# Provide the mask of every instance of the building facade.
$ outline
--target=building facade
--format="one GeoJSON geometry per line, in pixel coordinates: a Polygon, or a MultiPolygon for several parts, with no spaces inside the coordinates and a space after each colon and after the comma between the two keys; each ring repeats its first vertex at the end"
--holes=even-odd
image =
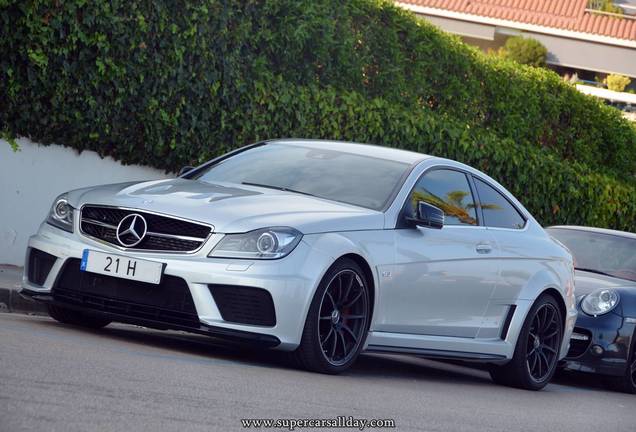
{"type": "Polygon", "coordinates": [[[466,43],[477,46],[486,51],[501,48],[509,37],[519,35],[535,39],[542,43],[548,50],[546,62],[551,67],[564,74],[574,72],[585,80],[608,74],[626,75],[636,82],[636,16],[630,14],[636,12],[635,0],[623,0],[623,14],[616,14],[590,9],[588,0],[400,0],[395,3],[446,31],[460,36],[466,43]]]}

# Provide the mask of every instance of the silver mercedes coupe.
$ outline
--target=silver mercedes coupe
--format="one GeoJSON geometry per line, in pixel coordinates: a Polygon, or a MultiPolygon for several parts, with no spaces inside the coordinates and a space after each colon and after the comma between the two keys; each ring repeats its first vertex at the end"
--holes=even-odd
{"type": "Polygon", "coordinates": [[[558,361],[565,356],[576,317],[572,257],[565,247],[549,237],[522,204],[494,180],[478,170],[454,161],[385,147],[340,142],[295,139],[260,142],[218,157],[196,168],[186,167],[178,178],[77,189],[58,196],[38,233],[29,239],[22,294],[47,305],[51,317],[64,323],[100,328],[114,321],[161,329],[178,329],[290,352],[303,368],[324,373],[340,373],[349,368],[361,352],[402,353],[435,358],[485,362],[495,382],[530,389],[542,389],[553,376],[558,361]]]}

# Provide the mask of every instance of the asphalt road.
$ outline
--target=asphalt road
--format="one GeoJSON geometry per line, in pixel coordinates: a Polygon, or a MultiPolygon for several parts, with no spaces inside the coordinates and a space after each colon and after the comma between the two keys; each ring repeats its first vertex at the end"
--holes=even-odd
{"type": "Polygon", "coordinates": [[[569,375],[539,393],[494,386],[484,371],[409,357],[364,355],[350,372],[340,376],[327,376],[291,369],[282,356],[269,352],[248,351],[225,346],[205,337],[174,332],[162,332],[124,325],[112,325],[100,331],[89,331],[57,323],[47,318],[5,313],[0,313],[0,431],[36,430],[41,431],[134,431],[139,430],[220,431],[241,430],[241,418],[333,418],[340,415],[358,418],[395,418],[396,430],[453,431],[630,431],[636,431],[636,397],[606,391],[594,380],[581,375],[569,375]]]}

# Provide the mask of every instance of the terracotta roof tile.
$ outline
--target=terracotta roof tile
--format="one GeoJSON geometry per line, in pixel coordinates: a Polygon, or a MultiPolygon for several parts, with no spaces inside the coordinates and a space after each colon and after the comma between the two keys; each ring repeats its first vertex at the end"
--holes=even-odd
{"type": "Polygon", "coordinates": [[[615,37],[617,25],[619,20],[613,20],[609,23],[608,28],[608,35],[611,36],[615,37]]]}
{"type": "Polygon", "coordinates": [[[625,20],[621,20],[619,27],[618,34],[624,34],[626,30],[627,24],[625,20]]]}
{"type": "Polygon", "coordinates": [[[620,18],[586,11],[587,0],[396,0],[402,3],[488,17],[542,26],[612,37],[620,39],[636,40],[636,19],[620,18]]]}

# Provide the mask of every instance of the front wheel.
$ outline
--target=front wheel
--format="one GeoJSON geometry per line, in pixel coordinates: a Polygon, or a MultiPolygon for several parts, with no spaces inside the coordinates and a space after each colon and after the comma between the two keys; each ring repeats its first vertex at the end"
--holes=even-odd
{"type": "MultiPolygon", "coordinates": [[[[636,340],[632,344],[632,348],[628,363],[624,376],[616,377],[606,377],[604,380],[605,384],[610,388],[614,390],[630,394],[636,394],[636,340]]],[[[636,338],[636,331],[632,337],[636,338]]]]}
{"type": "Polygon", "coordinates": [[[336,374],[345,371],[354,363],[360,352],[366,339],[370,318],[370,295],[368,285],[363,272],[357,263],[349,259],[343,259],[336,262],[327,272],[314,295],[307,317],[300,345],[294,353],[297,362],[307,370],[323,373],[336,374]]]}
{"type": "Polygon", "coordinates": [[[53,305],[47,305],[48,314],[54,319],[59,322],[88,328],[96,329],[103,328],[112,322],[110,320],[96,316],[82,313],[81,312],[53,305]]]}
{"type": "Polygon", "coordinates": [[[489,372],[495,382],[509,386],[531,390],[539,390],[545,387],[552,378],[556,370],[559,358],[559,353],[563,336],[563,321],[558,303],[552,295],[543,295],[533,305],[525,321],[516,344],[515,352],[511,361],[502,366],[493,366],[489,372]]]}

